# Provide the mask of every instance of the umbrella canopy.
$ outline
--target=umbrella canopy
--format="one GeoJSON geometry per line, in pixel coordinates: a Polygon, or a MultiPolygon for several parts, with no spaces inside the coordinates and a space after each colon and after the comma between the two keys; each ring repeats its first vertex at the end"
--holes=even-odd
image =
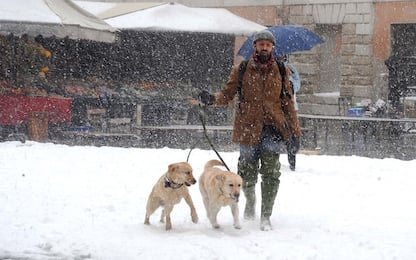
{"type": "Polygon", "coordinates": [[[106,42],[113,42],[116,37],[115,33],[117,30],[98,18],[76,6],[69,0],[14,0],[12,1],[3,1],[0,11],[0,34],[8,34],[21,35],[25,34],[33,36],[41,35],[45,37],[55,36],[60,38],[67,37],[74,39],[85,39],[106,42]]]}
{"type": "Polygon", "coordinates": [[[75,1],[75,3],[86,10],[103,19],[109,24],[116,28],[123,29],[149,31],[174,31],[197,32],[219,33],[230,34],[241,36],[250,36],[255,32],[267,28],[265,27],[236,15],[223,8],[193,8],[175,3],[156,3],[152,6],[147,3],[103,3],[80,1],[75,1]]]}
{"type": "MultiPolygon", "coordinates": [[[[276,45],[273,51],[273,56],[278,57],[282,55],[300,51],[304,51],[311,50],[315,46],[324,42],[320,36],[309,30],[304,27],[295,25],[284,25],[280,26],[273,26],[266,29],[273,34],[276,39],[276,45]]],[[[243,43],[242,47],[238,51],[237,55],[244,57],[245,59],[249,59],[253,54],[254,50],[253,45],[253,36],[251,36],[243,43]]]]}

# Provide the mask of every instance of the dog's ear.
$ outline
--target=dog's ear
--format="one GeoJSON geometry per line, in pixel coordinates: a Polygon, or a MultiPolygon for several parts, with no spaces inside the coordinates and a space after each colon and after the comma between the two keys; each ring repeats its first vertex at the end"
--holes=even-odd
{"type": "Polygon", "coordinates": [[[176,169],[178,169],[178,165],[174,163],[175,164],[170,164],[168,167],[168,171],[171,172],[175,172],[176,169]]]}
{"type": "Polygon", "coordinates": [[[226,181],[224,180],[226,179],[224,174],[218,174],[216,177],[216,179],[222,182],[226,181]]]}

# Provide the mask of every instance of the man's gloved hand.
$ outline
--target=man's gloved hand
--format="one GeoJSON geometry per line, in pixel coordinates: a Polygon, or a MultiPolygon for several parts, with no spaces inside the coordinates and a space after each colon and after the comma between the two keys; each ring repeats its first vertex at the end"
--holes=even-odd
{"type": "Polygon", "coordinates": [[[296,154],[299,151],[300,147],[300,137],[296,137],[292,136],[286,141],[288,142],[288,146],[290,150],[290,151],[292,154],[296,154]]]}
{"type": "Polygon", "coordinates": [[[215,99],[214,96],[207,91],[205,90],[204,90],[200,92],[198,96],[200,101],[201,102],[206,105],[212,105],[215,99]]]}

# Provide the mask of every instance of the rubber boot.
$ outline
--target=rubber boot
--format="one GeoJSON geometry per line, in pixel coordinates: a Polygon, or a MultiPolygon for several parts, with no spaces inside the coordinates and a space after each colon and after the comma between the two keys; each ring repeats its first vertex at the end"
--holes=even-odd
{"type": "Polygon", "coordinates": [[[280,169],[279,154],[271,152],[263,152],[260,157],[261,161],[261,165],[260,172],[262,178],[261,189],[262,200],[261,205],[261,218],[260,229],[265,231],[273,229],[270,222],[270,217],[272,213],[275,200],[278,190],[280,182],[279,178],[281,174],[280,169]]]}
{"type": "Polygon", "coordinates": [[[258,162],[254,162],[250,163],[245,161],[239,161],[238,166],[238,174],[242,177],[243,181],[243,187],[242,185],[243,192],[246,198],[246,203],[244,211],[244,218],[248,220],[253,220],[255,217],[255,210],[256,200],[255,187],[257,182],[258,170],[258,162]]]}
{"type": "Polygon", "coordinates": [[[243,183],[243,191],[245,195],[246,199],[246,202],[244,212],[244,219],[249,220],[254,220],[255,218],[256,195],[255,192],[255,185],[244,185],[243,183]]]}

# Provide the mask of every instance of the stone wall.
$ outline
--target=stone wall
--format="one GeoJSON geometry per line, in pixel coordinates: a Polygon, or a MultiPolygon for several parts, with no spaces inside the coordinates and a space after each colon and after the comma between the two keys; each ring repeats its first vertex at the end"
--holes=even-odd
{"type": "MultiPolygon", "coordinates": [[[[303,91],[304,94],[318,93],[322,90],[338,92],[341,97],[346,96],[350,98],[349,102],[356,103],[367,98],[374,99],[372,55],[372,33],[373,21],[372,19],[373,7],[372,3],[354,2],[356,3],[349,3],[315,4],[306,5],[302,4],[289,6],[288,21],[292,24],[300,24],[314,31],[319,31],[320,25],[339,25],[339,27],[333,26],[333,30],[340,28],[340,32],[332,32],[336,39],[333,39],[335,45],[333,50],[339,49],[340,60],[338,65],[340,75],[334,75],[334,80],[339,77],[338,85],[331,88],[323,86],[315,86],[312,84],[332,84],[319,79],[320,67],[313,63],[306,63],[302,62],[298,65],[301,72],[301,76],[306,79],[305,83],[309,83],[303,91]],[[305,66],[308,68],[316,68],[302,75],[302,71],[305,71],[305,66]]],[[[307,59],[311,61],[318,59],[319,47],[312,53],[303,55],[308,55],[307,59]]],[[[325,62],[325,59],[331,59],[331,56],[321,56],[320,63],[325,62]]],[[[338,109],[325,109],[324,111],[332,111],[331,114],[338,113],[338,109]]],[[[338,103],[335,98],[333,102],[338,103]]],[[[336,106],[339,104],[332,104],[336,106]]],[[[300,56],[299,60],[302,61],[300,56]]],[[[323,111],[317,111],[319,113],[323,111]]]]}

